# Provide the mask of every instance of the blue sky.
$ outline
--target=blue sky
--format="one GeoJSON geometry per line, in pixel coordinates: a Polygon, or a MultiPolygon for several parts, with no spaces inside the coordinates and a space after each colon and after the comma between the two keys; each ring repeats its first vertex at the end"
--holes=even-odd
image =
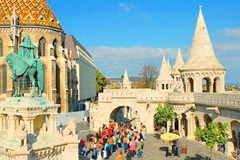
{"type": "Polygon", "coordinates": [[[226,79],[227,83],[240,83],[240,37],[240,0],[67,0],[47,0],[50,6],[67,34],[71,34],[75,36],[82,45],[91,53],[98,68],[106,77],[119,77],[123,74],[125,67],[128,71],[130,76],[137,76],[144,65],[151,64],[155,64],[160,68],[163,53],[170,59],[171,66],[174,64],[177,52],[177,48],[181,48],[185,62],[187,60],[195,28],[198,12],[198,6],[203,5],[203,12],[208,29],[215,51],[217,57],[227,70],[226,79]]]}

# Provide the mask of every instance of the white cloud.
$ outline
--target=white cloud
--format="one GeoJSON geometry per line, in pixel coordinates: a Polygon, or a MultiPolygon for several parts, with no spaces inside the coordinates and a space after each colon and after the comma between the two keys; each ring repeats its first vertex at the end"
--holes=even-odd
{"type": "Polygon", "coordinates": [[[225,42],[217,43],[213,46],[215,46],[217,50],[226,51],[239,51],[240,53],[240,40],[239,42],[235,41],[236,42],[225,42]]]}
{"type": "Polygon", "coordinates": [[[137,7],[135,5],[131,3],[129,4],[123,3],[119,3],[119,6],[123,11],[128,12],[133,10],[137,7]]]}
{"type": "MultiPolygon", "coordinates": [[[[162,59],[162,55],[166,55],[167,58],[170,58],[170,61],[175,62],[176,57],[178,48],[154,48],[148,47],[136,46],[134,47],[124,48],[102,47],[97,47],[89,48],[88,50],[92,55],[96,64],[98,69],[103,72],[106,76],[111,77],[120,76],[124,70],[124,69],[128,69],[130,75],[138,75],[143,66],[149,64],[155,64],[160,67],[162,59]]],[[[184,57],[188,56],[189,48],[190,47],[186,47],[182,49],[182,53],[184,57]]]]}
{"type": "Polygon", "coordinates": [[[240,28],[230,29],[231,28],[227,28],[225,29],[216,31],[216,34],[222,36],[230,38],[236,38],[240,39],[240,28]]]}

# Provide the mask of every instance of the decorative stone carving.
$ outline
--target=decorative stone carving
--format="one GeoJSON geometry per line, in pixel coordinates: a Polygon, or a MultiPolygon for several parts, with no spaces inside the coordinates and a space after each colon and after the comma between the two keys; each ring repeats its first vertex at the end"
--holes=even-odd
{"type": "Polygon", "coordinates": [[[76,118],[72,118],[69,122],[69,123],[66,128],[65,128],[63,132],[63,136],[67,136],[70,135],[75,136],[76,134],[76,128],[77,126],[76,125],[78,121],[76,118]]]}
{"type": "Polygon", "coordinates": [[[21,144],[20,142],[20,147],[28,146],[27,145],[27,133],[28,135],[27,130],[27,126],[25,124],[21,124],[19,128],[19,137],[21,144]]]}

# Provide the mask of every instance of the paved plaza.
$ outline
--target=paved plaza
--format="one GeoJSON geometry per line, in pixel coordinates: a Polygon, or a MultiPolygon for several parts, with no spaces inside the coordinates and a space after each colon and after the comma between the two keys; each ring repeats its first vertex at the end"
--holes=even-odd
{"type": "MultiPolygon", "coordinates": [[[[145,143],[143,153],[143,159],[146,160],[163,160],[161,159],[171,160],[169,159],[177,160],[181,159],[186,160],[203,160],[208,159],[209,155],[210,156],[209,152],[210,152],[209,148],[202,144],[195,141],[191,141],[186,139],[182,140],[184,141],[184,145],[187,145],[188,151],[188,155],[182,154],[181,158],[170,156],[166,158],[165,155],[165,147],[168,146],[168,142],[164,142],[160,139],[160,135],[158,134],[151,134],[147,136],[147,140],[145,143]]],[[[79,123],[77,128],[79,137],[80,138],[86,137],[86,136],[89,132],[89,128],[84,126],[83,123],[79,123]]],[[[230,160],[232,159],[218,152],[214,151],[213,154],[213,160],[230,160]]],[[[117,154],[118,156],[118,151],[117,151],[108,159],[111,160],[116,160],[117,154]]],[[[136,155],[133,159],[134,160],[138,160],[137,156],[136,155]]],[[[83,160],[90,158],[79,158],[83,160]]]]}

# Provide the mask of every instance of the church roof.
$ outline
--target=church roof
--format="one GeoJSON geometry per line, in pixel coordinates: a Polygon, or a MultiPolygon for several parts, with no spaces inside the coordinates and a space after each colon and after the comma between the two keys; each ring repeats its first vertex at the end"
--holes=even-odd
{"type": "Polygon", "coordinates": [[[165,56],[164,54],[161,67],[159,75],[157,79],[157,81],[162,81],[162,80],[166,81],[171,80],[169,81],[173,80],[173,79],[170,74],[169,69],[169,65],[166,60],[165,56]]]}
{"type": "Polygon", "coordinates": [[[199,13],[196,27],[192,44],[190,51],[190,55],[186,63],[181,70],[190,70],[209,69],[225,69],[222,65],[218,60],[215,55],[213,47],[211,42],[202,12],[201,5],[199,8],[199,13]]]}
{"type": "Polygon", "coordinates": [[[59,29],[63,31],[62,27],[61,26],[50,8],[46,1],[47,0],[0,0],[0,25],[10,25],[11,23],[11,19],[13,12],[15,6],[16,15],[19,16],[19,24],[22,25],[33,25],[51,27],[59,29]]]}

